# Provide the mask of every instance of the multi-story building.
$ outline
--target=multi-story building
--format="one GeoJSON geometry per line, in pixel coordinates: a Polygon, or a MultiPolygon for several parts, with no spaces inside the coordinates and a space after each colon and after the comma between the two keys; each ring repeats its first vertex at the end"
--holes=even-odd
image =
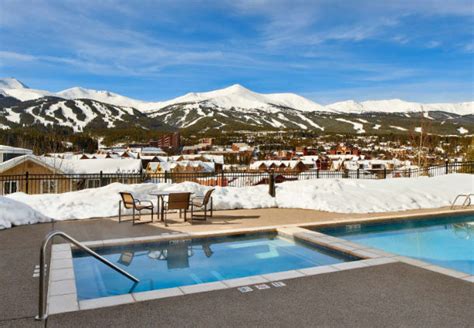
{"type": "Polygon", "coordinates": [[[180,146],[181,141],[179,132],[173,132],[175,133],[166,134],[162,136],[160,136],[157,140],[153,140],[149,142],[149,145],[153,147],[158,147],[162,149],[178,149],[180,146]]]}

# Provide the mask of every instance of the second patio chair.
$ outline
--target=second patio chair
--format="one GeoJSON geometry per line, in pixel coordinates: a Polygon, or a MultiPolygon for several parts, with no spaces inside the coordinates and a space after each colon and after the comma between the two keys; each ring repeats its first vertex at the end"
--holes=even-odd
{"type": "Polygon", "coordinates": [[[213,215],[213,203],[212,194],[215,189],[211,189],[207,191],[205,195],[200,197],[198,196],[193,198],[191,202],[191,215],[192,219],[198,219],[207,220],[207,214],[209,210],[210,212],[210,217],[214,216],[213,215]],[[201,208],[204,212],[204,217],[195,217],[194,214],[194,208],[201,208]]]}
{"type": "Polygon", "coordinates": [[[122,202],[126,210],[127,209],[132,209],[132,224],[153,223],[153,203],[150,201],[142,200],[142,201],[135,199],[131,193],[127,192],[120,192],[121,198],[122,199],[119,203],[119,224],[122,220],[122,215],[121,214],[122,202]],[[141,213],[143,210],[147,210],[151,211],[151,221],[141,221],[141,213]],[[136,211],[137,211],[139,215],[136,219],[136,211]]]}
{"type": "Polygon", "coordinates": [[[165,210],[167,214],[168,210],[179,210],[179,215],[181,218],[181,212],[184,211],[184,220],[187,221],[187,212],[190,206],[190,197],[191,193],[187,192],[183,192],[181,193],[173,193],[169,194],[167,201],[163,201],[163,205],[161,208],[161,216],[164,221],[165,225],[167,224],[165,216],[165,210]]]}

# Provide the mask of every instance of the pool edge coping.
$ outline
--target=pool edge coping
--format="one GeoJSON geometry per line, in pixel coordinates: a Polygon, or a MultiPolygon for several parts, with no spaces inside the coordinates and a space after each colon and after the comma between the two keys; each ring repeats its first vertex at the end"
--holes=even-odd
{"type": "MultiPolygon", "coordinates": [[[[54,274],[50,274],[50,286],[49,290],[57,289],[56,285],[62,285],[65,281],[74,283],[74,288],[69,292],[63,292],[59,295],[55,292],[53,296],[48,292],[48,314],[51,315],[68,312],[72,312],[132,303],[157,299],[180,296],[223,289],[229,289],[258,284],[264,284],[301,277],[367,267],[396,262],[393,258],[382,260],[380,256],[369,257],[365,254],[359,254],[353,250],[335,249],[323,243],[317,242],[317,233],[301,228],[295,232],[304,233],[308,235],[314,234],[316,238],[311,239],[306,236],[288,233],[288,229],[282,228],[280,229],[265,229],[258,232],[275,232],[283,237],[295,239],[302,239],[313,244],[361,258],[357,260],[329,265],[311,267],[294,270],[283,271],[205,283],[134,293],[77,301],[77,291],[75,284],[73,265],[67,268],[71,273],[73,278],[56,281],[51,279],[54,274]]],[[[232,231],[225,233],[221,231],[212,235],[203,233],[195,234],[173,234],[161,237],[157,236],[142,238],[143,242],[172,240],[175,236],[186,237],[213,237],[239,233],[239,231],[232,231]]],[[[104,244],[104,241],[89,242],[89,247],[99,247],[125,244],[129,242],[136,242],[141,238],[125,238],[104,244]]],[[[72,260],[72,245],[66,243],[53,245],[60,248],[63,253],[67,247],[72,260]]],[[[51,262],[56,261],[55,255],[58,251],[53,250],[51,257],[51,262]]],[[[63,270],[64,268],[57,268],[53,266],[51,270],[63,270]]],[[[241,235],[255,230],[250,231],[240,231],[241,235]]]]}

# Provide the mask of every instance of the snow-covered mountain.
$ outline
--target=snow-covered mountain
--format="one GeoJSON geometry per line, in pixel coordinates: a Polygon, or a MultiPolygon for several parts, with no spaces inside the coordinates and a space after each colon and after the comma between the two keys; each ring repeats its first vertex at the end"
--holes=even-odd
{"type": "Polygon", "coordinates": [[[283,107],[298,110],[304,112],[316,112],[363,113],[373,112],[390,113],[403,113],[439,111],[461,115],[474,114],[474,102],[425,104],[405,101],[399,99],[381,100],[371,100],[360,102],[351,100],[334,103],[324,106],[296,94],[288,93],[263,94],[254,92],[238,84],[222,89],[206,92],[197,93],[193,92],[170,100],[157,102],[147,102],[127,97],[107,91],[100,91],[76,87],[57,92],[56,93],[43,90],[31,89],[19,81],[13,78],[0,79],[0,94],[13,97],[23,101],[37,99],[46,96],[54,96],[66,99],[90,99],[117,106],[133,107],[143,112],[152,112],[178,104],[192,104],[196,106],[200,104],[220,110],[232,109],[238,111],[257,110],[268,113],[276,113],[283,107]]]}
{"type": "Polygon", "coordinates": [[[81,132],[87,129],[129,128],[134,127],[144,129],[156,129],[169,130],[170,128],[166,126],[159,121],[149,119],[147,115],[131,107],[117,106],[104,103],[89,99],[84,99],[68,100],[56,97],[42,97],[34,100],[12,102],[11,99],[5,99],[0,96],[0,129],[7,129],[19,127],[50,126],[69,127],[75,132],[81,132]],[[10,100],[8,103],[4,100],[10,100]]]}
{"type": "Polygon", "coordinates": [[[0,79],[0,130],[28,126],[46,126],[50,125],[68,127],[77,132],[96,129],[132,127],[157,130],[181,129],[203,132],[210,130],[230,131],[274,129],[311,130],[321,133],[375,133],[415,133],[419,130],[421,110],[429,123],[431,133],[465,135],[474,132],[474,102],[454,104],[423,104],[403,101],[399,99],[356,102],[351,100],[323,106],[298,95],[289,93],[271,94],[262,94],[254,92],[238,84],[222,89],[208,92],[192,93],[167,101],[157,102],[147,102],[126,97],[111,92],[86,89],[76,87],[55,93],[42,90],[31,89],[16,79],[0,79]]]}
{"type": "Polygon", "coordinates": [[[0,78],[0,94],[12,97],[22,101],[37,99],[43,97],[52,95],[52,93],[44,90],[40,90],[32,89],[28,87],[24,84],[16,79],[12,78],[0,78]]]}
{"type": "Polygon", "coordinates": [[[133,107],[145,112],[153,111],[176,104],[184,103],[193,104],[205,104],[216,108],[227,109],[257,109],[268,112],[275,112],[275,106],[287,107],[304,111],[318,111],[325,110],[323,106],[298,95],[289,93],[277,94],[262,94],[256,93],[240,85],[236,84],[223,89],[207,92],[198,93],[192,92],[168,101],[156,102],[147,102],[122,96],[118,94],[107,91],[100,91],[76,87],[55,93],[58,96],[67,99],[91,99],[115,105],[133,107]]]}
{"type": "Polygon", "coordinates": [[[277,112],[279,107],[285,107],[307,112],[319,111],[324,110],[324,107],[316,103],[298,95],[289,93],[279,94],[262,94],[254,92],[238,84],[236,84],[226,88],[208,92],[198,93],[189,93],[183,96],[167,101],[156,104],[154,109],[159,109],[177,104],[202,104],[211,107],[222,109],[250,110],[255,109],[267,112],[277,112]]]}
{"type": "Polygon", "coordinates": [[[66,99],[90,99],[117,106],[133,107],[140,110],[142,106],[148,104],[142,101],[126,97],[118,94],[103,90],[101,91],[91,89],[87,89],[78,87],[74,87],[56,93],[56,96],[66,99]]]}
{"type": "Polygon", "coordinates": [[[326,107],[339,112],[348,113],[367,113],[372,112],[395,113],[415,113],[435,111],[441,111],[454,114],[465,115],[474,114],[474,102],[452,103],[440,103],[426,104],[413,102],[409,102],[398,99],[391,99],[389,100],[373,100],[358,102],[351,100],[334,103],[326,106],[326,107]]]}
{"type": "Polygon", "coordinates": [[[0,88],[3,89],[15,89],[28,88],[26,85],[14,78],[4,78],[0,79],[0,88]]]}

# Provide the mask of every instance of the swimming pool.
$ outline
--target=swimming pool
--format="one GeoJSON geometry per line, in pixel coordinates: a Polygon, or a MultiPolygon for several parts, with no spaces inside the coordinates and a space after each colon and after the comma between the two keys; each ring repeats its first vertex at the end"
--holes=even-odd
{"type": "Polygon", "coordinates": [[[137,244],[99,248],[95,251],[141,280],[137,285],[80,250],[73,250],[73,263],[78,299],[82,300],[175,287],[205,283],[264,274],[353,261],[359,259],[350,255],[320,247],[301,241],[295,241],[278,236],[277,233],[238,235],[220,237],[179,240],[166,242],[137,244]]]}
{"type": "Polygon", "coordinates": [[[349,224],[349,225],[312,229],[332,236],[341,238],[396,254],[413,258],[473,275],[474,271],[474,214],[465,215],[449,216],[428,219],[400,220],[377,223],[349,224]]]}

